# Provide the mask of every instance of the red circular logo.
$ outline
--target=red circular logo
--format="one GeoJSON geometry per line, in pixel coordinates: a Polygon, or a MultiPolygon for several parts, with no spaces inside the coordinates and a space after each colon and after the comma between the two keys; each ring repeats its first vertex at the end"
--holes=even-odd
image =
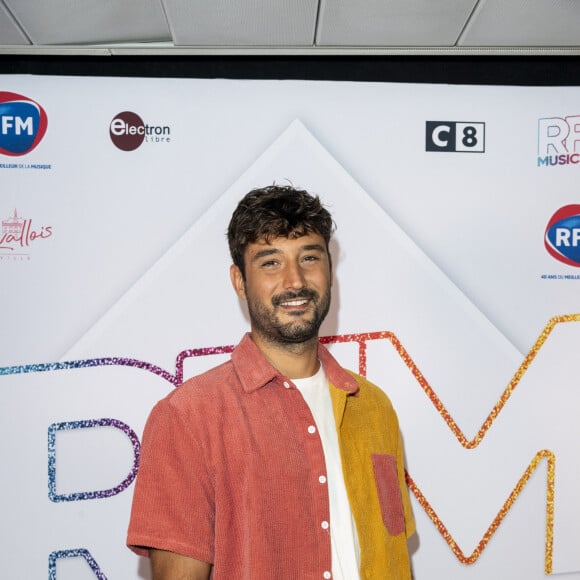
{"type": "Polygon", "coordinates": [[[145,138],[146,129],[143,120],[135,113],[128,111],[124,111],[115,116],[110,125],[109,131],[110,137],[115,146],[124,151],[132,151],[136,149],[141,145],[145,138]]]}

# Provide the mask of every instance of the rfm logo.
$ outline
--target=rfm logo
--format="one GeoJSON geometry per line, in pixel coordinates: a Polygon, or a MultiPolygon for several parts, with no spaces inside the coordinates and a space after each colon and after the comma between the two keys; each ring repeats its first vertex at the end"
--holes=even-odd
{"type": "Polygon", "coordinates": [[[12,156],[19,156],[27,154],[35,148],[43,138],[47,128],[47,116],[43,108],[36,102],[24,96],[10,92],[0,92],[0,154],[12,156]]]}
{"type": "Polygon", "coordinates": [[[570,266],[580,267],[580,205],[575,204],[562,207],[552,216],[547,225],[545,232],[544,240],[545,246],[549,254],[556,259],[570,266]]]}
{"type": "Polygon", "coordinates": [[[580,163],[580,115],[563,117],[542,118],[538,120],[538,151],[537,166],[552,166],[559,165],[576,164],[580,163]]]}
{"type": "Polygon", "coordinates": [[[470,152],[485,153],[485,123],[477,122],[426,121],[426,151],[431,152],[435,151],[440,152],[470,152]]]}

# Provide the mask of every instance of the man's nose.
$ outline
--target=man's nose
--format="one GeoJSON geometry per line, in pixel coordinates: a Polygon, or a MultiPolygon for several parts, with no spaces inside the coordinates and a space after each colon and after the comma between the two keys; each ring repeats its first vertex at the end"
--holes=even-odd
{"type": "Polygon", "coordinates": [[[304,287],[305,283],[304,275],[302,269],[298,263],[289,263],[285,269],[284,276],[284,287],[286,288],[299,289],[304,287]]]}

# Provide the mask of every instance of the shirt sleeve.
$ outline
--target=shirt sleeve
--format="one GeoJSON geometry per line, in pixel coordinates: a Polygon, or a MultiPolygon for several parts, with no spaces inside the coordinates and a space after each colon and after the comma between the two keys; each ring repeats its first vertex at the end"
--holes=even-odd
{"type": "Polygon", "coordinates": [[[212,470],[206,455],[207,451],[199,435],[198,422],[176,409],[170,396],[158,403],[151,412],[144,429],[138,474],[136,480],[127,540],[127,545],[139,555],[148,555],[149,548],[163,549],[211,563],[214,555],[214,495],[212,470]]]}

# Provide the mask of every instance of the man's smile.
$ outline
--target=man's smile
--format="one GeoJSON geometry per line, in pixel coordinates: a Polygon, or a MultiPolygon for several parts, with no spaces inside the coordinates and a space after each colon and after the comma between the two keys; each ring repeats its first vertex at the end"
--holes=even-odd
{"type": "Polygon", "coordinates": [[[295,299],[291,300],[288,300],[280,303],[280,306],[287,307],[297,307],[302,306],[308,303],[310,301],[307,299],[295,299]]]}

